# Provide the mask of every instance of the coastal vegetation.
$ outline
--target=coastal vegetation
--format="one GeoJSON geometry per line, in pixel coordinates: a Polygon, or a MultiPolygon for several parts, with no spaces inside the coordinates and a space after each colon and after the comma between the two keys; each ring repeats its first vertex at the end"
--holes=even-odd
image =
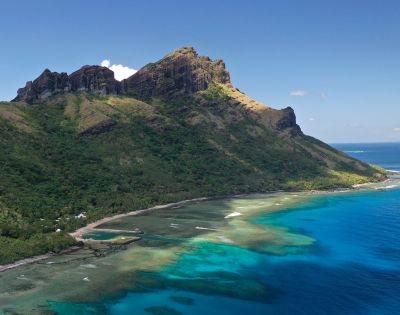
{"type": "MultiPolygon", "coordinates": [[[[304,190],[342,187],[378,179],[374,171],[353,172],[344,168],[340,170],[326,170],[321,163],[317,163],[297,144],[295,150],[267,129],[255,138],[243,130],[255,124],[251,119],[227,126],[225,130],[213,133],[211,122],[202,122],[202,128],[192,127],[186,117],[176,112],[184,105],[189,108],[197,106],[195,100],[165,103],[159,100],[154,101],[154,112],[149,114],[145,109],[130,113],[122,120],[110,131],[87,136],[79,136],[77,126],[84,125],[80,117],[69,119],[66,112],[70,95],[61,95],[49,102],[31,107],[18,105],[26,123],[32,131],[23,131],[17,125],[3,119],[0,129],[0,141],[1,145],[0,160],[2,167],[0,186],[1,217],[0,222],[1,245],[0,264],[35,254],[58,250],[72,244],[73,240],[65,233],[103,216],[201,196],[222,195],[277,190],[304,190]],[[208,128],[209,132],[204,133],[204,128],[208,128]],[[77,218],[82,212],[86,215],[77,218]],[[58,228],[61,232],[55,233],[58,228]]],[[[90,95],[82,94],[77,97],[81,102],[112,104],[125,104],[129,100],[124,97],[97,98],[90,95]]],[[[206,98],[213,94],[219,99],[220,95],[213,90],[206,98]]],[[[2,104],[2,108],[16,105],[2,104]]]]}
{"type": "MultiPolygon", "coordinates": [[[[50,92],[57,76],[47,71],[36,81],[34,89],[21,89],[15,102],[0,104],[0,264],[37,254],[61,249],[72,245],[75,241],[67,233],[102,217],[196,197],[283,190],[303,190],[339,188],[384,178],[384,171],[360,162],[301,132],[291,108],[275,110],[251,99],[229,83],[229,76],[221,63],[198,57],[187,48],[169,55],[158,64],[150,64],[138,72],[137,82],[127,82],[128,90],[124,93],[117,93],[121,89],[107,76],[107,82],[97,85],[113,84],[113,94],[99,95],[88,89],[84,92],[50,92]],[[196,92],[193,87],[202,87],[202,80],[180,85],[181,79],[176,77],[172,89],[170,77],[142,87],[143,77],[155,78],[162,69],[169,69],[171,64],[180,69],[186,69],[181,62],[193,67],[199,62],[208,63],[200,69],[211,69],[210,82],[196,92]],[[39,100],[39,96],[29,94],[42,88],[48,97],[39,100]],[[190,93],[185,90],[190,83],[190,93]]],[[[81,72],[87,76],[98,70],[85,67],[81,72]]],[[[182,75],[186,72],[171,71],[182,75]]]]}

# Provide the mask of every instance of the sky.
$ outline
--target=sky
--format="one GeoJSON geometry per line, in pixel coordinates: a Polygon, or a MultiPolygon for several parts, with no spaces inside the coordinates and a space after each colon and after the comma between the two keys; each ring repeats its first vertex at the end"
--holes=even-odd
{"type": "Polygon", "coordinates": [[[2,0],[0,4],[0,100],[9,100],[16,96],[16,90],[35,78],[46,68],[53,71],[70,73],[87,64],[102,64],[111,68],[122,77],[180,47],[192,46],[202,55],[224,60],[230,73],[233,84],[248,95],[274,108],[293,107],[303,132],[330,143],[400,141],[400,1],[390,0],[207,0],[198,1],[180,0],[112,1],[92,0],[2,0]]]}

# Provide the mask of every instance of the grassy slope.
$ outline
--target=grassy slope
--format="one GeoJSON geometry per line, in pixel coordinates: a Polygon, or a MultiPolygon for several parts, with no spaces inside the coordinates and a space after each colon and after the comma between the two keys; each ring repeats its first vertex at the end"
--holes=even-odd
{"type": "Polygon", "coordinates": [[[291,137],[264,127],[254,116],[248,114],[243,106],[233,107],[224,90],[211,88],[196,97],[167,103],[154,99],[147,104],[129,97],[115,97],[99,98],[85,94],[75,95],[67,94],[54,97],[41,105],[33,105],[0,103],[0,163],[2,167],[0,178],[0,264],[37,253],[60,249],[74,243],[65,233],[54,234],[55,229],[71,230],[85,223],[83,219],[75,220],[74,216],[86,210],[89,221],[106,215],[199,196],[255,192],[280,189],[307,189],[332,188],[377,179],[378,173],[366,165],[351,159],[310,137],[302,136],[291,137]]]}

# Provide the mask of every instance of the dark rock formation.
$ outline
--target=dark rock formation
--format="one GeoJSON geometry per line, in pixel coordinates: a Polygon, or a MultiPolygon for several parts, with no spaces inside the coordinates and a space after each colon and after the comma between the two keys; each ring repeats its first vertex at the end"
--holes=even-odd
{"type": "Polygon", "coordinates": [[[297,125],[296,121],[296,117],[294,111],[291,107],[287,107],[281,110],[277,110],[275,113],[276,117],[275,122],[275,128],[279,130],[287,129],[291,128],[293,132],[297,133],[301,133],[301,128],[297,125]]]}
{"type": "Polygon", "coordinates": [[[58,92],[62,91],[66,91],[70,90],[69,83],[69,79],[67,74],[63,73],[51,72],[50,70],[46,69],[39,77],[32,82],[32,81],[27,82],[25,87],[17,90],[17,97],[12,101],[25,101],[31,103],[42,100],[58,92]]]}
{"type": "Polygon", "coordinates": [[[102,95],[113,94],[119,94],[121,91],[121,86],[120,82],[116,81],[114,77],[114,72],[106,67],[98,66],[85,66],[80,69],[69,76],[70,86],[70,91],[87,91],[102,95]]]}
{"type": "Polygon", "coordinates": [[[196,51],[191,47],[186,47],[178,49],[167,55],[159,61],[155,63],[151,63],[145,66],[129,78],[123,81],[124,87],[126,91],[142,98],[149,98],[155,96],[168,99],[188,95],[206,89],[211,81],[217,83],[230,84],[230,76],[222,60],[212,60],[208,57],[198,55],[196,51]]]}
{"type": "Polygon", "coordinates": [[[68,76],[67,73],[50,72],[47,68],[36,80],[27,82],[26,86],[18,90],[17,97],[12,101],[24,101],[28,103],[33,103],[41,101],[59,92],[66,92],[85,91],[102,95],[111,94],[117,94],[121,92],[121,83],[115,80],[113,71],[105,67],[97,66],[85,66],[68,76]]]}
{"type": "Polygon", "coordinates": [[[85,66],[70,75],[63,73],[52,72],[46,69],[36,80],[28,82],[25,87],[18,90],[18,96],[12,101],[25,101],[29,103],[38,102],[56,93],[64,91],[68,92],[85,91],[102,95],[113,94],[119,94],[126,92],[137,95],[141,98],[149,98],[155,96],[169,99],[189,95],[207,88],[210,82],[226,84],[230,85],[230,76],[222,60],[212,60],[208,57],[199,55],[192,47],[185,47],[174,51],[157,62],[146,65],[136,73],[122,82],[115,80],[113,71],[105,67],[97,66],[85,66]]]}

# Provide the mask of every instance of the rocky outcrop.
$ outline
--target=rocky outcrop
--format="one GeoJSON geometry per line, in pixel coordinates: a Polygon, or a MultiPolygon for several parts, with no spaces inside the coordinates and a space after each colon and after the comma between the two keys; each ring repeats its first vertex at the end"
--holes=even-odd
{"type": "Polygon", "coordinates": [[[289,128],[296,132],[300,133],[301,131],[300,127],[297,125],[296,118],[294,111],[291,107],[286,107],[285,109],[279,110],[276,111],[275,116],[274,124],[276,129],[280,130],[289,129],[289,128]]]}
{"type": "Polygon", "coordinates": [[[208,57],[198,55],[196,51],[191,47],[186,47],[178,49],[167,55],[159,61],[155,63],[151,63],[145,66],[129,78],[123,82],[126,91],[142,98],[159,97],[167,99],[189,95],[201,90],[205,90],[211,82],[226,84],[230,84],[230,77],[229,73],[225,68],[225,63],[221,60],[212,60],[208,57]]]}
{"type": "Polygon", "coordinates": [[[86,91],[91,92],[102,95],[113,94],[117,94],[121,93],[121,84],[114,77],[114,72],[106,67],[96,66],[85,66],[80,69],[69,76],[70,91],[86,91]]]}
{"type": "Polygon", "coordinates": [[[264,127],[280,131],[284,130],[289,132],[289,134],[294,135],[302,133],[301,128],[297,125],[295,113],[291,107],[288,107],[280,110],[272,108],[267,105],[257,101],[251,98],[237,89],[232,87],[228,87],[225,85],[218,86],[229,99],[230,106],[230,110],[224,112],[232,117],[232,112],[235,119],[240,119],[238,112],[246,111],[254,119],[264,127]],[[239,110],[231,111],[235,108],[239,108],[239,110]]]}
{"type": "MultiPolygon", "coordinates": [[[[116,94],[125,94],[132,95],[140,99],[149,99],[153,97],[159,97],[166,100],[192,95],[196,95],[199,104],[214,102],[217,106],[221,100],[205,100],[201,93],[196,93],[206,90],[212,82],[214,87],[219,89],[230,98],[231,109],[227,115],[230,121],[240,120],[242,110],[246,111],[265,127],[276,130],[284,130],[293,135],[301,133],[300,127],[296,123],[296,119],[293,109],[289,107],[282,110],[276,110],[254,100],[231,85],[230,76],[222,60],[213,60],[205,56],[199,56],[193,47],[185,47],[176,50],[167,55],[157,62],[146,65],[136,73],[122,82],[115,80],[113,71],[105,67],[97,66],[85,66],[71,74],[52,72],[47,69],[33,82],[28,82],[24,88],[18,90],[18,94],[14,101],[24,101],[30,104],[41,101],[59,92],[78,92],[83,91],[101,95],[116,94]],[[238,106],[238,111],[233,110],[238,106]]],[[[102,131],[104,126],[100,125],[102,131]]],[[[107,129],[109,125],[105,124],[107,129]]]]}
{"type": "Polygon", "coordinates": [[[185,47],[174,51],[157,62],[146,65],[136,73],[122,82],[115,80],[113,71],[105,67],[97,66],[85,66],[71,74],[52,72],[47,69],[35,80],[27,83],[25,87],[18,90],[18,96],[12,101],[24,101],[28,103],[35,103],[43,100],[54,94],[64,91],[68,92],[85,91],[102,95],[127,93],[136,95],[140,98],[160,97],[167,99],[185,96],[207,89],[211,82],[230,85],[230,76],[222,60],[212,60],[208,57],[199,55],[192,47],[185,47]]]}
{"type": "Polygon", "coordinates": [[[31,104],[32,103],[39,102],[51,96],[60,92],[70,92],[85,91],[101,95],[112,94],[119,94],[122,88],[121,83],[115,80],[113,71],[105,67],[97,66],[85,66],[72,74],[52,72],[47,69],[35,80],[27,82],[26,86],[17,91],[17,97],[12,101],[24,101],[31,104]]]}
{"type": "Polygon", "coordinates": [[[52,72],[47,69],[35,80],[27,83],[25,87],[18,90],[17,97],[12,101],[24,101],[28,103],[33,103],[41,101],[57,93],[64,91],[68,92],[85,91],[102,95],[128,93],[136,95],[141,98],[161,97],[167,99],[189,95],[206,89],[211,82],[230,85],[230,76],[222,60],[212,60],[208,57],[199,55],[192,47],[185,47],[174,51],[157,62],[146,65],[136,73],[122,82],[115,80],[113,71],[105,67],[97,66],[85,66],[71,74],[52,72]]]}
{"type": "Polygon", "coordinates": [[[12,101],[24,101],[28,103],[33,103],[44,99],[58,92],[63,91],[69,90],[69,79],[67,73],[63,73],[51,72],[50,70],[46,69],[39,77],[32,82],[32,81],[27,82],[25,87],[17,90],[17,97],[12,101]]]}

